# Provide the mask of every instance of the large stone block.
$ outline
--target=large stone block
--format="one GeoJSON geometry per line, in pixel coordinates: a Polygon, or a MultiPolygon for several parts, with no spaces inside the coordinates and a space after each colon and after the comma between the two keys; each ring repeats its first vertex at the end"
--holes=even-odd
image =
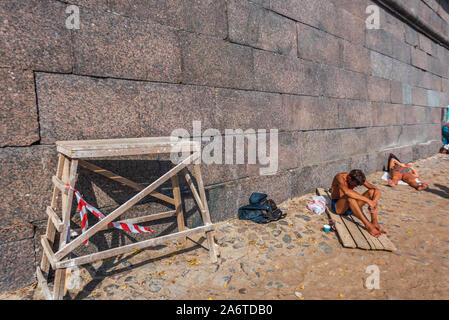
{"type": "Polygon", "coordinates": [[[366,75],[359,73],[332,67],[330,66],[324,66],[323,69],[324,86],[325,90],[325,95],[329,97],[338,98],[352,99],[365,100],[367,99],[367,84],[366,75]]]}
{"type": "Polygon", "coordinates": [[[33,225],[19,218],[17,218],[13,215],[3,213],[1,217],[0,234],[0,243],[5,243],[27,239],[32,238],[34,234],[33,225]]]}
{"type": "Polygon", "coordinates": [[[428,70],[428,62],[427,53],[423,51],[418,48],[412,48],[411,51],[411,63],[415,66],[424,70],[428,70]]]}
{"type": "Polygon", "coordinates": [[[35,281],[35,266],[34,245],[33,238],[6,243],[2,242],[0,245],[0,292],[10,291],[14,291],[31,284],[35,281]]]}
{"type": "Polygon", "coordinates": [[[253,59],[252,49],[246,46],[239,45],[216,39],[184,32],[180,32],[180,36],[182,45],[183,73],[183,78],[182,82],[188,84],[194,84],[242,89],[254,89],[253,59]]]}
{"type": "Polygon", "coordinates": [[[229,28],[229,41],[246,45],[281,54],[297,56],[296,26],[295,22],[273,12],[247,1],[235,0],[228,1],[227,11],[229,28]]]}
{"type": "Polygon", "coordinates": [[[293,95],[282,95],[283,109],[283,117],[286,125],[285,129],[293,131],[300,130],[330,129],[339,127],[338,117],[339,113],[339,100],[335,99],[330,99],[322,97],[299,96],[293,95]]]}
{"type": "Polygon", "coordinates": [[[371,115],[372,119],[373,126],[391,126],[402,125],[404,122],[404,106],[400,104],[372,103],[371,115]]]}
{"type": "MultiPolygon", "coordinates": [[[[410,65],[398,60],[394,59],[392,61],[392,68],[391,79],[405,83],[409,83],[417,86],[416,81],[413,81],[412,68],[410,65]]],[[[414,69],[419,70],[419,69],[414,68],[414,69]]]]}
{"type": "Polygon", "coordinates": [[[362,19],[345,10],[341,9],[337,5],[335,8],[329,7],[326,13],[322,16],[325,17],[321,23],[324,25],[324,30],[332,34],[336,35],[353,43],[360,45],[365,45],[365,28],[366,30],[365,18],[362,19]]]}
{"type": "Polygon", "coordinates": [[[280,94],[260,92],[216,88],[215,93],[216,103],[213,114],[215,121],[217,125],[216,129],[219,129],[223,134],[225,129],[240,129],[244,130],[249,129],[274,129],[285,130],[284,119],[279,115],[283,115],[282,99],[280,94]]]}
{"type": "Polygon", "coordinates": [[[403,95],[402,88],[403,90],[403,85],[401,82],[395,81],[391,81],[390,92],[390,94],[391,102],[395,104],[402,104],[403,102],[403,95]]]}
{"type": "Polygon", "coordinates": [[[428,90],[427,91],[427,105],[430,107],[439,107],[440,105],[440,94],[438,91],[428,90]]]}
{"type": "Polygon", "coordinates": [[[390,81],[382,78],[368,76],[367,78],[368,98],[370,101],[381,102],[390,102],[391,98],[390,93],[391,95],[390,88],[390,81]]]}
{"type": "Polygon", "coordinates": [[[67,6],[59,1],[49,0],[19,0],[17,1],[2,1],[0,4],[0,34],[2,34],[0,41],[0,67],[18,67],[24,69],[29,69],[58,72],[72,72],[71,37],[70,30],[66,28],[65,22],[68,16],[65,12],[67,6]]]}
{"type": "Polygon", "coordinates": [[[393,48],[392,41],[393,43],[393,38],[391,34],[383,29],[370,29],[366,31],[366,42],[365,44],[367,48],[391,57],[393,48]]]}
{"type": "Polygon", "coordinates": [[[0,151],[0,190],[3,200],[0,205],[0,212],[7,214],[12,215],[14,219],[20,219],[26,221],[33,221],[46,218],[45,208],[49,203],[51,196],[51,176],[55,174],[56,170],[56,152],[53,147],[46,147],[34,146],[32,147],[2,148],[0,151]]]}
{"type": "Polygon", "coordinates": [[[284,93],[315,95],[320,95],[323,91],[322,82],[320,78],[322,75],[320,65],[315,63],[303,60],[297,58],[280,55],[274,53],[258,50],[254,50],[254,65],[256,86],[256,90],[284,93]]]}
{"type": "Polygon", "coordinates": [[[405,124],[409,125],[418,124],[431,123],[431,108],[427,107],[415,106],[407,106],[404,111],[405,115],[405,124]]]}
{"type": "Polygon", "coordinates": [[[74,73],[78,74],[129,79],[161,81],[178,83],[181,79],[181,61],[178,37],[171,28],[149,22],[137,21],[121,16],[82,8],[81,12],[82,18],[81,28],[73,33],[74,53],[74,73]]]}
{"type": "Polygon", "coordinates": [[[338,112],[339,128],[347,128],[366,127],[372,125],[372,120],[370,110],[370,105],[366,101],[356,100],[336,100],[338,105],[338,112]]]}
{"type": "Polygon", "coordinates": [[[392,79],[392,77],[393,59],[387,56],[371,50],[370,54],[371,70],[371,75],[387,79],[392,79]]]}
{"type": "Polygon", "coordinates": [[[405,63],[410,64],[411,58],[411,49],[414,49],[411,46],[403,42],[403,40],[400,40],[394,37],[393,36],[392,43],[392,57],[405,63]]]}
{"type": "Polygon", "coordinates": [[[402,97],[403,101],[402,103],[406,105],[408,104],[412,104],[413,102],[412,88],[409,84],[405,83],[403,83],[402,86],[402,97]]]}
{"type": "Polygon", "coordinates": [[[424,51],[430,55],[432,55],[435,53],[434,50],[434,45],[430,39],[424,35],[420,33],[418,33],[419,47],[420,49],[424,51]]]}
{"type": "Polygon", "coordinates": [[[401,126],[389,126],[387,127],[375,127],[367,128],[367,146],[368,150],[373,151],[379,151],[388,148],[394,147],[398,145],[398,139],[400,135],[401,131],[401,126]]]}
{"type": "Polygon", "coordinates": [[[350,70],[367,74],[369,74],[371,69],[370,51],[363,46],[351,43],[351,42],[343,40],[343,68],[350,70]]]}
{"type": "Polygon", "coordinates": [[[0,147],[7,146],[24,146],[29,145],[39,140],[39,130],[34,83],[34,77],[32,72],[14,69],[4,68],[0,68],[0,92],[3,92],[0,96],[0,147]]]}
{"type": "Polygon", "coordinates": [[[330,19],[328,12],[335,12],[335,8],[334,4],[327,0],[318,0],[314,1],[302,0],[286,0],[284,1],[271,1],[270,6],[272,10],[279,13],[292,19],[321,29],[326,30],[323,24],[324,20],[330,19]]]}
{"type": "Polygon", "coordinates": [[[212,118],[214,102],[213,88],[179,85],[161,84],[136,81],[109,79],[99,79],[69,75],[47,74],[38,73],[36,76],[37,92],[40,110],[40,124],[42,143],[52,143],[57,140],[114,138],[133,137],[168,136],[176,129],[185,129],[192,135],[193,121],[201,121],[203,128],[215,128],[212,118]]]}
{"type": "Polygon", "coordinates": [[[405,42],[409,44],[410,45],[415,47],[419,45],[418,34],[416,31],[409,26],[407,25],[405,25],[405,42]]]}
{"type": "Polygon", "coordinates": [[[311,60],[320,63],[324,63],[341,67],[343,58],[342,57],[342,40],[328,33],[298,22],[297,26],[298,28],[298,53],[299,57],[307,60],[311,60]]]}
{"type": "Polygon", "coordinates": [[[226,4],[225,0],[135,0],[131,1],[115,0],[108,0],[110,10],[124,15],[129,17],[147,21],[150,20],[182,30],[192,31],[197,33],[215,36],[224,39],[227,35],[226,8],[226,4]]]}
{"type": "Polygon", "coordinates": [[[427,90],[422,88],[417,87],[413,87],[412,90],[412,98],[413,104],[423,106],[427,106],[428,104],[428,97],[427,90]]]}

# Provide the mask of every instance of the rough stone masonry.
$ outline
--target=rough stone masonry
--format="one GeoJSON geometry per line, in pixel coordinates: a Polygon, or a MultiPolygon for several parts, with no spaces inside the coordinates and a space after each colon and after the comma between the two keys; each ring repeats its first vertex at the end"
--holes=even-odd
{"type": "MultiPolygon", "coordinates": [[[[392,151],[404,161],[412,161],[435,153],[441,145],[441,126],[446,117],[443,107],[449,105],[449,10],[447,2],[434,0],[252,0],[138,0],[0,0],[0,292],[18,289],[35,281],[34,269],[41,257],[39,237],[45,230],[46,218],[45,209],[51,197],[51,177],[56,171],[55,140],[159,136],[169,135],[176,127],[191,130],[192,121],[201,121],[204,128],[216,128],[223,134],[225,129],[279,129],[279,171],[273,176],[259,176],[258,165],[202,165],[212,221],[221,221],[235,217],[239,206],[247,203],[250,194],[255,191],[265,192],[278,202],[330,184],[333,173],[357,167],[370,173],[382,168],[387,155],[392,151]],[[366,29],[366,9],[371,4],[380,8],[380,29],[366,29]],[[80,13],[80,29],[67,29],[66,24],[68,5],[78,5],[80,13]]],[[[132,191],[81,170],[77,186],[91,203],[105,211],[123,202],[132,191]]],[[[149,183],[157,173],[168,168],[168,164],[142,159],[100,162],[109,169],[141,183],[149,183]]],[[[133,241],[129,236],[114,232],[106,232],[91,241],[93,248],[133,241]]],[[[189,198],[185,205],[186,220],[190,226],[202,223],[189,198]]],[[[173,231],[173,221],[168,221],[157,229],[161,232],[173,231]]],[[[159,203],[147,201],[142,210],[159,207],[159,203]]]]}

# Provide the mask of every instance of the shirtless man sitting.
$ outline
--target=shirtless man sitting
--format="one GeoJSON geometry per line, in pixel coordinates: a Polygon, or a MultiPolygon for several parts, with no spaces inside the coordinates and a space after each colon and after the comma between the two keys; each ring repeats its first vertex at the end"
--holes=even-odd
{"type": "Polygon", "coordinates": [[[380,197],[380,190],[372,184],[366,181],[365,174],[360,170],[356,169],[349,172],[340,173],[335,176],[332,183],[331,194],[332,201],[331,206],[332,211],[338,214],[344,214],[348,215],[353,214],[363,222],[367,230],[372,236],[377,237],[386,232],[378,223],[377,214],[378,206],[377,202],[380,197]],[[362,211],[362,207],[366,204],[368,204],[371,216],[371,222],[367,220],[362,211]],[[362,185],[369,189],[362,195],[352,189],[362,185]]]}

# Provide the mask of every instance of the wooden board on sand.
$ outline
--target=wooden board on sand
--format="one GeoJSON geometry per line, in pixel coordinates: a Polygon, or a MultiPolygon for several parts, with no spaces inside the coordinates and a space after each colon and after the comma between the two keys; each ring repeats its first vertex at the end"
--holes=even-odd
{"type": "MultiPolygon", "coordinates": [[[[328,214],[329,218],[334,220],[337,234],[343,246],[349,248],[358,248],[368,250],[375,250],[396,251],[395,247],[384,233],[377,238],[370,235],[367,231],[363,224],[358,218],[353,216],[339,215],[332,212],[327,205],[326,207],[326,213],[328,214]]],[[[316,188],[316,194],[325,197],[330,205],[330,195],[327,190],[320,188],[316,188]]]]}

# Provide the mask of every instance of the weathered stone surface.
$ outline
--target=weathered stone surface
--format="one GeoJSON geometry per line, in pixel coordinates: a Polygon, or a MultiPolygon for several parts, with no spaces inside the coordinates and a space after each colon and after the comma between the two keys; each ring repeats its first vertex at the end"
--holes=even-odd
{"type": "Polygon", "coordinates": [[[391,126],[402,125],[404,122],[404,113],[406,112],[403,105],[399,104],[371,103],[372,108],[371,111],[372,111],[371,118],[372,116],[373,126],[391,126]]]}
{"type": "Polygon", "coordinates": [[[212,88],[140,82],[111,79],[99,79],[69,75],[45,74],[38,73],[36,77],[37,89],[40,111],[40,124],[42,143],[52,143],[57,140],[133,137],[164,136],[170,135],[172,131],[179,128],[185,129],[192,135],[193,121],[201,121],[203,128],[215,128],[210,110],[213,105],[214,97],[212,88]]]}
{"type": "Polygon", "coordinates": [[[283,116],[287,130],[306,130],[325,129],[338,128],[339,124],[338,120],[339,110],[338,100],[319,97],[314,97],[290,95],[282,95],[283,109],[283,116]],[[327,115],[323,118],[323,114],[327,115]]]}
{"type": "Polygon", "coordinates": [[[0,243],[4,243],[26,239],[32,238],[34,233],[33,226],[29,223],[19,218],[15,218],[12,214],[3,214],[1,219],[0,232],[0,243]]]}
{"type": "Polygon", "coordinates": [[[345,10],[340,9],[338,4],[335,9],[330,7],[330,10],[325,13],[327,18],[322,22],[325,30],[342,38],[350,41],[355,44],[362,45],[365,43],[365,18],[361,19],[360,18],[345,10]]]}
{"type": "Polygon", "coordinates": [[[397,40],[399,39],[393,37],[392,44],[392,57],[405,63],[410,64],[411,58],[411,49],[413,49],[413,47],[412,47],[407,44],[402,41],[404,40],[397,40]]]}
{"type": "Polygon", "coordinates": [[[434,46],[429,38],[424,35],[420,33],[418,33],[419,44],[419,48],[424,51],[430,55],[434,55],[434,46]]]}
{"type": "Polygon", "coordinates": [[[427,90],[427,105],[430,107],[439,107],[440,105],[440,93],[436,91],[431,90],[427,90]]]}
{"type": "Polygon", "coordinates": [[[317,96],[323,92],[322,83],[320,78],[322,74],[320,65],[293,57],[289,57],[265,51],[254,50],[254,63],[256,90],[284,93],[304,94],[317,96]]]}
{"type": "Polygon", "coordinates": [[[403,104],[412,104],[413,100],[412,93],[412,88],[409,84],[403,83],[402,86],[402,94],[403,104]]]}
{"type": "Polygon", "coordinates": [[[217,125],[217,129],[224,133],[224,129],[240,129],[244,130],[249,129],[274,129],[283,130],[284,126],[282,118],[282,102],[281,95],[279,94],[251,91],[236,90],[230,89],[221,89],[217,88],[215,91],[216,104],[213,116],[217,125]]]}
{"type": "Polygon", "coordinates": [[[388,127],[375,127],[367,128],[366,131],[367,131],[368,143],[367,143],[369,150],[375,151],[379,151],[388,148],[394,147],[398,145],[398,139],[401,133],[401,126],[390,126],[388,127]]]}
{"type": "Polygon", "coordinates": [[[25,69],[36,69],[45,71],[64,72],[71,72],[72,68],[70,36],[70,30],[66,28],[65,23],[67,17],[65,13],[66,5],[58,1],[50,0],[21,0],[17,1],[2,1],[0,4],[0,34],[2,34],[0,41],[0,67],[17,67],[25,69]]]}
{"type": "Polygon", "coordinates": [[[367,80],[368,80],[367,84],[368,92],[368,98],[370,101],[379,102],[390,102],[391,98],[390,93],[390,81],[388,80],[376,77],[372,77],[368,76],[367,80]]]}
{"type": "Polygon", "coordinates": [[[404,111],[405,117],[405,124],[409,124],[409,125],[413,124],[430,123],[432,122],[431,117],[431,108],[427,107],[415,106],[407,106],[404,111]]]}
{"type": "Polygon", "coordinates": [[[337,100],[338,108],[338,118],[340,128],[347,128],[366,127],[372,125],[372,120],[370,112],[370,105],[366,101],[352,100],[337,100]]]}
{"type": "Polygon", "coordinates": [[[104,11],[107,11],[108,9],[108,0],[68,0],[70,1],[65,1],[68,3],[81,6],[93,8],[104,11]]]}
{"type": "Polygon", "coordinates": [[[78,74],[130,79],[146,80],[170,82],[181,82],[181,61],[178,37],[173,30],[167,27],[148,22],[141,22],[113,14],[89,10],[83,8],[80,13],[82,17],[82,27],[73,34],[74,66],[74,73],[78,74]]]}
{"type": "Polygon", "coordinates": [[[374,51],[371,51],[370,62],[371,60],[371,75],[387,79],[392,79],[392,74],[393,60],[389,57],[387,56],[374,51]]]}
{"type": "Polygon", "coordinates": [[[26,239],[22,240],[6,243],[2,242],[0,245],[0,260],[1,264],[0,273],[0,292],[17,290],[35,281],[34,248],[33,239],[26,239]]]}
{"type": "Polygon", "coordinates": [[[362,46],[354,44],[348,41],[343,40],[343,68],[350,70],[367,74],[369,74],[371,67],[370,54],[369,50],[362,46]]]}
{"type": "Polygon", "coordinates": [[[298,30],[298,56],[303,59],[315,61],[315,62],[333,65],[340,67],[342,66],[342,40],[328,33],[298,22],[297,26],[298,30]]]}
{"type": "Polygon", "coordinates": [[[5,148],[0,149],[0,161],[2,164],[0,167],[0,190],[3,200],[0,205],[0,211],[10,215],[15,219],[26,221],[33,221],[46,218],[45,209],[49,203],[51,196],[51,176],[55,174],[56,170],[56,153],[53,147],[39,147],[35,146],[31,147],[5,148]]]}
{"type": "Polygon", "coordinates": [[[253,89],[254,85],[254,77],[253,70],[254,62],[251,48],[208,37],[181,32],[180,35],[182,45],[183,73],[183,83],[235,88],[240,89],[253,89]]]}
{"type": "Polygon", "coordinates": [[[329,97],[338,98],[353,99],[366,100],[367,96],[367,86],[366,75],[356,72],[349,71],[329,66],[323,66],[323,82],[325,90],[325,95],[329,97]]]}
{"type": "Polygon", "coordinates": [[[392,44],[393,38],[391,34],[383,29],[369,29],[366,33],[366,42],[365,44],[367,48],[391,57],[392,55],[392,44]]]}
{"type": "Polygon", "coordinates": [[[115,0],[108,0],[110,10],[134,18],[142,20],[150,20],[179,29],[191,31],[202,34],[212,35],[224,39],[227,35],[226,8],[226,0],[135,0],[131,1],[115,0]]]}
{"type": "Polygon", "coordinates": [[[39,128],[36,104],[36,100],[34,86],[34,78],[32,72],[6,68],[0,68],[0,92],[3,92],[0,96],[0,147],[7,146],[24,146],[29,145],[39,140],[39,128]]]}
{"type": "Polygon", "coordinates": [[[395,81],[391,81],[390,92],[390,98],[392,103],[397,104],[402,104],[403,102],[403,85],[401,82],[395,81]]]}
{"type": "Polygon", "coordinates": [[[426,70],[428,70],[428,66],[427,62],[428,60],[426,52],[423,51],[418,48],[412,48],[411,51],[411,61],[413,65],[419,68],[426,70]]]}
{"type": "Polygon", "coordinates": [[[418,41],[418,33],[408,25],[405,25],[405,42],[415,47],[418,46],[419,42],[418,41]]]}
{"type": "Polygon", "coordinates": [[[282,54],[295,56],[297,55],[296,32],[296,26],[295,22],[259,6],[246,1],[232,0],[228,2],[228,11],[229,37],[230,41],[282,54]]]}
{"type": "Polygon", "coordinates": [[[413,104],[423,106],[427,106],[428,103],[427,90],[421,88],[415,87],[413,88],[412,89],[412,98],[413,104]]]}

